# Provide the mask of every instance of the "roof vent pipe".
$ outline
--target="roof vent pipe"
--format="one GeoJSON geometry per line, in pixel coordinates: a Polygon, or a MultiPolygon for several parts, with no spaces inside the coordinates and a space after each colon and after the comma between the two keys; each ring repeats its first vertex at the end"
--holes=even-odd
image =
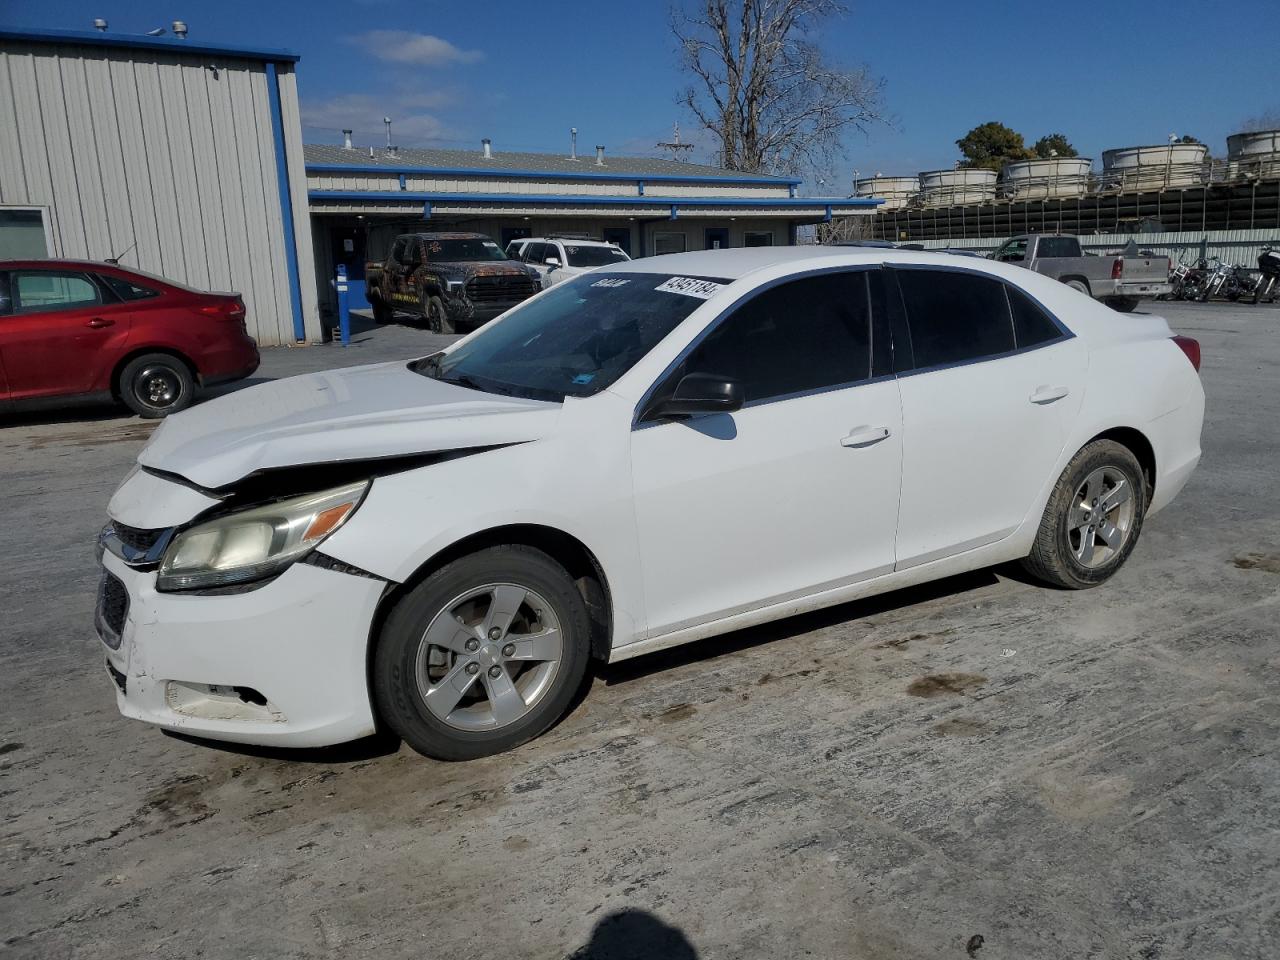
{"type": "Polygon", "coordinates": [[[179,39],[184,40],[187,38],[188,28],[185,22],[180,20],[174,20],[171,25],[172,33],[179,39]]]}
{"type": "Polygon", "coordinates": [[[596,166],[604,166],[605,164],[604,154],[605,148],[603,145],[596,145],[596,166]]]}
{"type": "Polygon", "coordinates": [[[482,138],[482,154],[485,159],[492,159],[491,139],[489,138],[482,138]]]}
{"type": "Polygon", "coordinates": [[[108,28],[108,22],[102,18],[95,18],[93,21],[93,25],[96,30],[100,32],[107,32],[108,28]]]}
{"type": "Polygon", "coordinates": [[[343,149],[350,150],[354,149],[352,139],[353,130],[349,129],[342,129],[343,139],[343,149]]]}
{"type": "Polygon", "coordinates": [[[576,152],[576,144],[578,131],[576,127],[571,127],[571,150],[570,159],[575,161],[579,159],[576,152]]]}

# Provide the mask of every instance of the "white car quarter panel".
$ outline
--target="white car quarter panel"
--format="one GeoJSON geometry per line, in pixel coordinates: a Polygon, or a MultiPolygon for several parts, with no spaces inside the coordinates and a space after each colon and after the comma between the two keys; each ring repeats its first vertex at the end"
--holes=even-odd
{"type": "Polygon", "coordinates": [[[735,413],[641,426],[632,433],[635,507],[651,636],[774,602],[891,571],[898,502],[901,420],[897,383],[889,380],[750,406],[735,413]],[[889,434],[883,440],[860,438],[857,446],[841,444],[844,438],[885,428],[889,434]]]}

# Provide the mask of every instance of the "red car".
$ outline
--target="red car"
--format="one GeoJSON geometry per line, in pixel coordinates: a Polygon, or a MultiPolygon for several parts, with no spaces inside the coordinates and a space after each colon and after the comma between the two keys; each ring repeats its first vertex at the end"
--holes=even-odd
{"type": "Polygon", "coordinates": [[[193,400],[197,387],[247,377],[257,369],[260,359],[256,342],[247,334],[244,303],[238,294],[201,292],[149,274],[102,262],[63,260],[0,260],[0,409],[59,404],[73,400],[115,399],[145,418],[159,418],[187,407],[193,400]]]}

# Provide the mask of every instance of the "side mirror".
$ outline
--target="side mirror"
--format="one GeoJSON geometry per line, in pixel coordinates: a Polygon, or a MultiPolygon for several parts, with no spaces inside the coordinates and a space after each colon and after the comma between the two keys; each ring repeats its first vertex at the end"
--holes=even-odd
{"type": "Polygon", "coordinates": [[[673,394],[666,398],[653,402],[640,419],[644,421],[716,413],[730,413],[741,409],[745,401],[744,391],[737,381],[716,374],[693,373],[682,377],[673,394]]]}
{"type": "Polygon", "coordinates": [[[547,257],[544,262],[545,265],[553,269],[561,266],[561,261],[555,257],[547,257]]]}

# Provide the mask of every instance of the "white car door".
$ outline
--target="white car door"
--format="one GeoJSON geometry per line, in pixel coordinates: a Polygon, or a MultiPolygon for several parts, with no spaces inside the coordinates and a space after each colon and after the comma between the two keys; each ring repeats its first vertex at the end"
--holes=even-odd
{"type": "Polygon", "coordinates": [[[743,386],[747,403],[740,411],[681,420],[637,423],[632,435],[633,486],[650,637],[657,636],[726,616],[889,572],[893,567],[901,450],[900,403],[895,379],[873,377],[871,298],[884,296],[879,269],[825,273],[782,283],[750,297],[708,330],[654,388],[656,397],[670,392],[686,373],[707,373],[735,379],[743,386]]]}
{"type": "Polygon", "coordinates": [[[897,569],[904,569],[1000,540],[1016,531],[1053,472],[1081,402],[1087,359],[1085,346],[1020,289],[988,274],[956,269],[896,267],[888,272],[899,284],[902,299],[889,302],[905,312],[905,335],[900,313],[895,321],[895,355],[911,359],[899,373],[904,420],[901,505],[897,541],[897,569]]]}

